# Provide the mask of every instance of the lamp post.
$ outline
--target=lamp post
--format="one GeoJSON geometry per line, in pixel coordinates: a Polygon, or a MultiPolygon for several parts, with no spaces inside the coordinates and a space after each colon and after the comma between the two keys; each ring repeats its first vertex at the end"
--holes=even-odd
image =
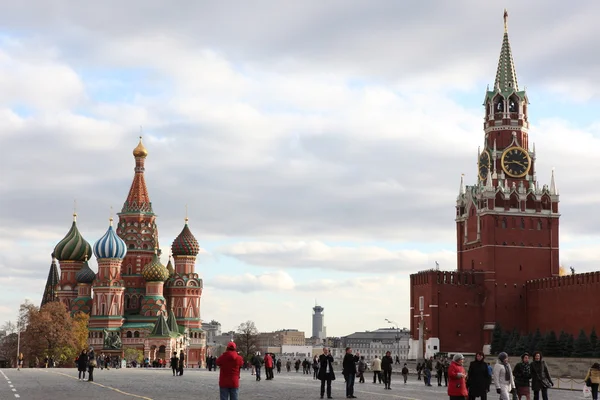
{"type": "Polygon", "coordinates": [[[396,339],[398,349],[397,350],[397,356],[399,360],[400,350],[400,331],[398,323],[394,321],[390,320],[386,318],[385,320],[390,324],[396,328],[396,332],[395,341],[396,339]]]}

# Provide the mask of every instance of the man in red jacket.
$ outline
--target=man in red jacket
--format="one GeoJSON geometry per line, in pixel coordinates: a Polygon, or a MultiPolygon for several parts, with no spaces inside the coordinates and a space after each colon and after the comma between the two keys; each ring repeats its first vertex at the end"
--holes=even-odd
{"type": "Polygon", "coordinates": [[[220,389],[220,400],[238,400],[239,383],[240,375],[240,369],[243,364],[243,360],[241,356],[236,353],[236,345],[234,342],[230,342],[227,346],[226,351],[216,360],[216,364],[220,367],[219,385],[220,389]]]}
{"type": "Polygon", "coordinates": [[[448,393],[450,400],[464,400],[468,397],[468,392],[466,386],[466,374],[465,370],[463,366],[464,359],[463,355],[458,353],[454,355],[453,360],[448,369],[448,376],[449,380],[448,385],[448,393]]]}

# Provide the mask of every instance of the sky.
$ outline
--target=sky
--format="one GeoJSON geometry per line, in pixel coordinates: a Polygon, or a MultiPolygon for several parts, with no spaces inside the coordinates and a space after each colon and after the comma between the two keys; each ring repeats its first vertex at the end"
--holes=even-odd
{"type": "Polygon", "coordinates": [[[553,167],[561,197],[560,262],[581,272],[597,270],[600,256],[600,214],[594,211],[600,200],[600,187],[595,166],[600,148],[600,56],[597,51],[599,3],[594,1],[564,2],[553,0],[485,2],[473,0],[413,2],[339,0],[292,2],[260,1],[167,1],[145,0],[86,2],[55,0],[40,2],[2,2],[0,44],[0,323],[14,318],[22,301],[40,302],[55,245],[68,232],[76,199],[79,230],[91,245],[106,232],[111,208],[120,211],[133,177],[133,153],[141,130],[147,150],[146,181],[158,224],[164,264],[172,241],[183,227],[187,204],[190,228],[203,248],[195,267],[203,279],[201,318],[221,321],[223,331],[234,330],[242,321],[253,320],[259,330],[296,329],[311,333],[311,309],[317,301],[324,309],[328,336],[393,326],[409,327],[409,274],[439,265],[444,270],[456,269],[454,208],[462,172],[468,185],[476,182],[477,148],[483,144],[483,98],[487,85],[493,86],[502,40],[504,6],[509,10],[509,34],[520,87],[526,87],[529,96],[530,142],[535,142],[539,183],[549,183],[553,167]]]}

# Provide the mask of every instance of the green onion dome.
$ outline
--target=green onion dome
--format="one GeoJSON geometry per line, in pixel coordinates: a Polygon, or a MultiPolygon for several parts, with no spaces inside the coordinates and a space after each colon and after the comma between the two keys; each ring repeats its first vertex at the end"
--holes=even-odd
{"type": "Polygon", "coordinates": [[[76,273],[75,277],[78,283],[87,284],[92,284],[96,276],[96,275],[89,266],[87,259],[84,263],[82,268],[76,273]]]}
{"type": "Polygon", "coordinates": [[[145,266],[142,271],[142,275],[145,280],[149,282],[155,282],[166,281],[169,277],[169,273],[166,267],[162,265],[159,258],[156,252],[152,260],[152,261],[145,266]]]}
{"type": "Polygon", "coordinates": [[[172,245],[172,254],[175,256],[195,256],[199,253],[200,247],[198,242],[194,236],[191,232],[188,226],[188,220],[186,217],[185,226],[181,232],[174,241],[172,245]]]}
{"type": "Polygon", "coordinates": [[[77,214],[73,214],[73,222],[69,231],[66,235],[56,246],[53,252],[59,261],[77,261],[84,262],[88,256],[92,254],[92,250],[90,245],[82,236],[77,228],[76,219],[77,214]]]}

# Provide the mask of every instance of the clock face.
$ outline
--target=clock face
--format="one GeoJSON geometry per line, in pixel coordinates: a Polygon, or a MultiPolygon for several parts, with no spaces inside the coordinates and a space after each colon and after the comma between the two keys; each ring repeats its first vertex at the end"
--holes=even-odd
{"type": "Polygon", "coordinates": [[[488,172],[490,169],[491,164],[491,160],[489,152],[485,149],[480,155],[478,162],[478,172],[480,180],[485,180],[487,177],[488,172]]]}
{"type": "Polygon", "coordinates": [[[502,168],[508,176],[515,178],[520,178],[525,176],[529,172],[531,164],[531,160],[527,151],[520,147],[515,146],[506,149],[502,156],[501,161],[502,168]]]}

